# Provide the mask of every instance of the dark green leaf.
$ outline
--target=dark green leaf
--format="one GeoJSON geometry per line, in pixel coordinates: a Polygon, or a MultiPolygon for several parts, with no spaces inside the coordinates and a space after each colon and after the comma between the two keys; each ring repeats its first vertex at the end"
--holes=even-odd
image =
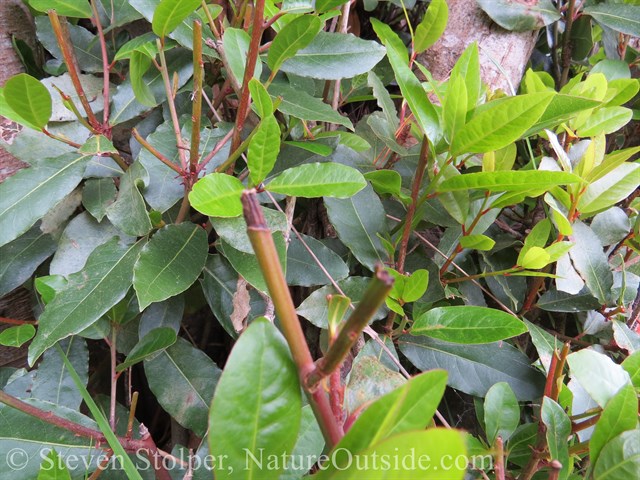
{"type": "Polygon", "coordinates": [[[108,206],[115,201],[116,193],[116,188],[112,178],[96,178],[87,180],[84,185],[82,201],[83,205],[88,212],[99,222],[103,219],[106,214],[108,206]]]}
{"type": "Polygon", "coordinates": [[[585,7],[583,11],[584,13],[593,17],[600,23],[614,30],[636,37],[640,37],[640,6],[636,5],[607,3],[605,4],[598,4],[585,7]]]}
{"type": "Polygon", "coordinates": [[[563,466],[558,476],[559,479],[567,479],[568,475],[571,470],[568,447],[571,433],[571,421],[568,415],[558,403],[548,397],[544,397],[541,412],[541,418],[546,428],[546,438],[549,450],[550,458],[559,462],[563,466]]]}
{"type": "Polygon", "coordinates": [[[178,225],[168,225],[159,230],[144,247],[135,266],[134,272],[133,285],[136,291],[141,311],[152,303],[164,300],[184,291],[192,285],[200,274],[204,266],[208,251],[207,233],[200,226],[189,223],[183,223],[178,225]]]}
{"type": "Polygon", "coordinates": [[[555,312],[570,312],[587,311],[597,309],[601,307],[601,303],[585,289],[577,294],[573,294],[553,289],[551,289],[543,294],[538,301],[536,305],[543,310],[555,312]]]}
{"type": "Polygon", "coordinates": [[[295,236],[293,236],[287,250],[287,266],[286,279],[288,285],[306,286],[325,285],[331,282],[324,270],[329,274],[332,280],[336,281],[341,280],[347,277],[349,273],[348,267],[340,257],[340,256],[326,246],[321,242],[312,237],[301,234],[304,242],[319,261],[323,268],[321,268],[300,240],[295,236]]]}
{"type": "Polygon", "coordinates": [[[148,359],[169,347],[175,343],[177,339],[176,331],[170,327],[160,327],[151,330],[141,338],[137,344],[133,348],[122,363],[118,365],[116,371],[120,372],[146,359],[148,359]]]}
{"type": "Polygon", "coordinates": [[[249,455],[257,456],[286,455],[293,450],[300,425],[301,401],[298,373],[285,341],[274,325],[262,318],[253,321],[235,345],[230,355],[216,391],[209,417],[209,446],[212,455],[226,455],[227,468],[216,471],[216,478],[277,479],[284,465],[280,463],[274,468],[259,468],[249,455]]]}
{"type": "Polygon", "coordinates": [[[139,162],[135,162],[121,178],[118,196],[115,202],[107,208],[107,216],[111,223],[127,234],[133,236],[141,236],[145,235],[151,231],[152,226],[143,197],[139,190],[144,187],[144,180],[147,176],[145,169],[139,162]]]}
{"type": "MultiPolygon", "coordinates": [[[[233,248],[242,252],[253,254],[254,251],[247,233],[247,225],[243,216],[229,218],[219,217],[212,217],[211,222],[217,234],[228,244],[233,246],[233,248]]],[[[280,232],[284,235],[287,231],[289,227],[286,216],[282,212],[268,208],[262,208],[263,213],[268,227],[273,233],[280,232]]]]}
{"type": "Polygon", "coordinates": [[[493,384],[503,381],[509,383],[519,401],[538,399],[544,387],[544,376],[530,365],[527,357],[518,350],[505,342],[480,345],[460,345],[420,336],[403,335],[399,340],[400,350],[415,366],[422,370],[441,368],[449,371],[449,385],[468,394],[483,397],[493,384]],[[473,371],[475,375],[467,375],[468,371],[473,371]]]}

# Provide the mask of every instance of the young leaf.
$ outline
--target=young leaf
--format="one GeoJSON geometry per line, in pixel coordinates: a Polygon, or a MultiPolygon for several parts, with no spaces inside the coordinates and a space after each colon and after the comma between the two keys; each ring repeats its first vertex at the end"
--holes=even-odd
{"type": "Polygon", "coordinates": [[[464,248],[474,249],[478,250],[487,251],[492,249],[496,241],[485,235],[472,234],[460,237],[460,245],[464,248]]]}
{"type": "Polygon", "coordinates": [[[92,18],[92,10],[90,4],[83,0],[29,0],[29,5],[35,10],[46,13],[49,10],[55,10],[58,15],[76,18],[92,18]]]}
{"type": "Polygon", "coordinates": [[[0,333],[0,345],[8,347],[19,347],[21,346],[33,338],[36,332],[34,326],[30,324],[25,324],[7,328],[0,333]]]}
{"type": "Polygon", "coordinates": [[[467,101],[467,92],[465,82],[461,76],[451,77],[448,83],[448,89],[443,102],[443,116],[445,129],[445,133],[450,142],[454,139],[458,131],[465,125],[468,108],[467,101]]]}
{"type": "Polygon", "coordinates": [[[320,31],[323,26],[323,22],[319,17],[312,15],[302,15],[289,23],[278,32],[269,49],[267,57],[267,64],[272,71],[272,75],[279,70],[283,62],[292,57],[300,50],[308,46],[320,31]]]}
{"type": "Polygon", "coordinates": [[[180,25],[184,19],[196,10],[201,3],[199,0],[161,0],[158,4],[153,14],[152,27],[153,32],[161,38],[170,33],[180,25]]]}
{"type": "Polygon", "coordinates": [[[241,182],[235,177],[221,173],[212,173],[202,178],[194,185],[192,190],[189,195],[189,199],[192,206],[197,210],[206,215],[218,217],[234,217],[242,214],[242,205],[240,200],[240,196],[244,188],[241,182]]]}
{"type": "Polygon", "coordinates": [[[500,382],[493,385],[489,390],[486,395],[484,403],[484,420],[486,436],[489,445],[493,445],[499,435],[505,443],[508,440],[516,429],[520,422],[520,410],[517,399],[508,383],[500,382]]]}
{"type": "Polygon", "coordinates": [[[25,125],[36,130],[41,130],[47,125],[52,113],[52,102],[50,94],[45,86],[32,76],[23,73],[12,77],[5,83],[3,93],[4,100],[9,107],[25,120],[25,125]]]}
{"type": "Polygon", "coordinates": [[[259,80],[252,78],[248,85],[252,100],[255,107],[260,118],[264,119],[273,113],[273,103],[268,93],[265,88],[259,80]]]}
{"type": "Polygon", "coordinates": [[[421,53],[427,49],[435,43],[445,30],[447,23],[449,14],[447,4],[445,0],[433,0],[430,4],[421,22],[415,30],[414,49],[416,53],[421,53]]]}
{"type": "Polygon", "coordinates": [[[136,292],[141,311],[152,303],[164,300],[184,291],[192,285],[200,274],[205,263],[208,251],[207,235],[200,226],[190,223],[168,225],[159,230],[144,247],[134,269],[133,285],[136,292]]]}
{"type": "Polygon", "coordinates": [[[542,115],[555,94],[550,92],[520,95],[497,100],[490,103],[457,133],[451,144],[451,152],[454,157],[466,153],[482,153],[503,148],[521,137],[542,115]]]}
{"type": "Polygon", "coordinates": [[[77,333],[92,325],[114,305],[124,298],[132,283],[133,266],[144,243],[140,241],[130,246],[123,246],[115,239],[95,249],[82,271],[69,275],[67,287],[57,294],[53,300],[47,305],[39,319],[37,334],[29,348],[29,362],[32,366],[43,352],[61,339],[77,333]]]}
{"type": "Polygon", "coordinates": [[[480,73],[480,68],[478,46],[476,42],[472,42],[464,51],[454,66],[452,70],[450,78],[454,78],[459,77],[464,79],[467,95],[467,99],[466,103],[468,109],[474,109],[480,97],[482,87],[482,83],[480,73]]]}
{"type": "Polygon", "coordinates": [[[633,113],[632,109],[616,106],[614,107],[604,107],[598,109],[576,128],[576,132],[577,136],[584,137],[595,136],[601,134],[610,134],[615,132],[620,129],[632,119],[633,113]]]}
{"type": "Polygon", "coordinates": [[[266,185],[266,189],[272,192],[292,196],[296,196],[308,198],[320,197],[347,198],[353,196],[367,185],[366,181],[360,172],[351,167],[337,163],[313,163],[302,165],[285,170],[266,185]]]}
{"type": "Polygon", "coordinates": [[[61,459],[55,449],[51,449],[47,455],[43,459],[38,473],[37,480],[71,480],[71,475],[63,459],[61,459]]]}
{"type": "Polygon", "coordinates": [[[605,209],[615,204],[624,199],[634,191],[640,183],[640,164],[628,162],[619,166],[597,180],[589,184],[578,202],[578,209],[581,213],[589,215],[605,209]]]}
{"type": "Polygon", "coordinates": [[[274,167],[280,148],[280,128],[278,123],[273,114],[269,114],[268,116],[264,117],[258,126],[257,131],[251,140],[248,147],[247,164],[250,173],[249,177],[253,185],[259,185],[264,180],[274,167]]]}
{"type": "Polygon", "coordinates": [[[356,75],[368,72],[384,57],[384,48],[375,42],[363,40],[351,34],[319,32],[307,47],[298,51],[294,57],[284,61],[280,68],[284,72],[317,79],[328,80],[336,80],[342,78],[351,78],[356,75]]]}
{"type": "Polygon", "coordinates": [[[460,175],[449,178],[438,186],[438,191],[444,192],[461,190],[478,189],[492,192],[517,191],[525,192],[530,191],[534,192],[542,190],[548,190],[557,185],[564,185],[582,182],[580,178],[576,175],[564,172],[556,172],[533,170],[526,171],[525,170],[512,171],[480,172],[460,175]]]}
{"type": "Polygon", "coordinates": [[[535,270],[543,268],[551,261],[551,257],[549,253],[540,247],[534,246],[528,249],[527,249],[525,253],[519,257],[518,261],[518,265],[526,269],[535,270]]]}
{"type": "Polygon", "coordinates": [[[425,269],[420,269],[413,272],[409,277],[405,277],[404,286],[401,297],[404,302],[414,302],[420,299],[424,294],[428,288],[429,276],[429,271],[425,269]]]}
{"type": "Polygon", "coordinates": [[[237,341],[228,359],[223,373],[218,384],[209,415],[209,447],[212,455],[225,455],[227,468],[216,470],[216,478],[250,479],[254,478],[277,479],[284,465],[280,463],[276,468],[262,469],[248,456],[277,455],[286,455],[293,449],[300,425],[301,403],[300,386],[297,371],[288,348],[282,336],[275,326],[263,317],[253,321],[237,341]]]}
{"type": "Polygon", "coordinates": [[[83,173],[90,158],[76,153],[70,153],[54,158],[45,158],[29,168],[24,169],[0,183],[0,247],[17,238],[26,231],[72,191],[82,179],[83,173]]]}
{"type": "Polygon", "coordinates": [[[499,310],[475,306],[454,306],[434,308],[419,316],[415,321],[411,331],[411,335],[422,335],[460,344],[484,344],[517,336],[527,331],[526,325],[515,317],[499,310]]]}

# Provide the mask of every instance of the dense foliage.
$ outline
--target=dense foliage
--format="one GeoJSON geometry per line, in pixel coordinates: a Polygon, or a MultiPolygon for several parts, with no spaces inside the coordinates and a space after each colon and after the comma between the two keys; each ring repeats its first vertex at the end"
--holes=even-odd
{"type": "Polygon", "coordinates": [[[480,478],[635,479],[640,467],[637,393],[640,386],[640,256],[638,94],[640,7],[637,1],[477,1],[501,29],[541,31],[533,61],[515,91],[492,91],[481,81],[481,53],[474,42],[463,52],[447,79],[438,82],[416,58],[444,33],[450,13],[445,0],[347,3],[343,0],[208,2],[197,0],[29,0],[37,28],[38,51],[16,42],[27,69],[0,88],[0,114],[24,128],[2,146],[28,166],[0,184],[0,296],[29,295],[36,321],[5,318],[0,342],[8,348],[29,348],[24,366],[0,368],[0,372],[0,478],[213,478],[297,478],[480,478]],[[347,32],[357,20],[359,37],[347,32]]]}

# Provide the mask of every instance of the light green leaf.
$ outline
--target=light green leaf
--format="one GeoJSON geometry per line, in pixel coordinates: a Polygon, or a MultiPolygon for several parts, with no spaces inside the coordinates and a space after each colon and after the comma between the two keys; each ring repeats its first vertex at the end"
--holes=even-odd
{"type": "Polygon", "coordinates": [[[176,342],[152,358],[144,360],[144,370],[149,383],[149,387],[164,410],[181,425],[202,437],[207,432],[207,416],[209,408],[221,371],[206,354],[182,338],[178,338],[176,342]]]}
{"type": "Polygon", "coordinates": [[[300,50],[308,46],[320,31],[323,26],[323,22],[319,17],[312,15],[302,15],[284,26],[277,34],[269,48],[267,59],[267,63],[274,74],[278,70],[284,61],[294,56],[300,50]]]}
{"type": "Polygon", "coordinates": [[[480,67],[478,47],[477,43],[473,42],[466,48],[454,66],[452,70],[450,78],[454,78],[458,76],[464,79],[467,95],[467,108],[471,109],[475,108],[480,96],[482,88],[482,83],[480,73],[480,67]]]}
{"type": "Polygon", "coordinates": [[[229,357],[219,382],[209,415],[209,445],[212,456],[225,455],[227,468],[216,470],[216,478],[251,479],[278,479],[284,464],[280,463],[276,468],[260,468],[249,456],[286,455],[293,450],[300,425],[301,405],[300,387],[297,370],[284,339],[276,327],[263,317],[253,321],[237,341],[229,357]]]}
{"type": "Polygon", "coordinates": [[[267,184],[265,188],[272,192],[292,196],[308,198],[320,197],[347,198],[353,196],[367,185],[366,181],[360,172],[351,167],[337,163],[312,163],[302,165],[285,170],[267,184]]]}
{"type": "Polygon", "coordinates": [[[590,349],[584,349],[577,352],[570,354],[567,359],[571,374],[598,404],[604,408],[609,400],[615,396],[619,390],[627,385],[631,384],[629,374],[619,365],[613,362],[610,358],[603,354],[590,349]]]}
{"type": "MultiPolygon", "coordinates": [[[[231,73],[239,85],[242,85],[250,41],[250,37],[247,32],[241,29],[229,27],[225,29],[223,37],[223,47],[231,70],[230,75],[231,73]]],[[[257,60],[253,78],[259,79],[262,69],[262,62],[257,60]]]]}
{"type": "Polygon", "coordinates": [[[484,420],[486,436],[489,445],[493,445],[499,435],[505,443],[511,436],[516,429],[520,422],[520,408],[516,397],[508,383],[500,382],[493,385],[489,390],[486,395],[484,403],[484,420]]]}
{"type": "Polygon", "coordinates": [[[569,443],[568,439],[571,434],[571,420],[561,406],[549,397],[544,397],[542,404],[541,414],[541,418],[546,428],[546,438],[551,460],[556,460],[563,466],[558,476],[559,479],[567,479],[568,475],[571,470],[568,447],[569,443]]]}
{"type": "Polygon", "coordinates": [[[234,217],[242,214],[242,206],[240,197],[244,187],[238,178],[222,173],[212,173],[202,178],[194,185],[192,190],[189,195],[189,199],[192,206],[197,210],[206,215],[218,217],[234,217]]]}
{"type": "Polygon", "coordinates": [[[399,173],[393,170],[388,170],[384,169],[382,170],[375,170],[364,174],[364,177],[369,181],[376,192],[380,194],[389,194],[401,196],[402,179],[399,173]]]}
{"type": "Polygon", "coordinates": [[[616,437],[605,445],[601,452],[599,459],[594,469],[594,480],[617,480],[621,479],[634,478],[640,469],[640,444],[637,440],[640,430],[636,429],[624,432],[616,437]]]}
{"type": "Polygon", "coordinates": [[[464,174],[447,179],[439,185],[438,190],[442,192],[462,190],[477,189],[493,192],[515,191],[530,191],[537,192],[550,189],[554,186],[578,183],[582,180],[576,175],[564,172],[557,172],[533,170],[526,171],[525,170],[512,171],[482,172],[464,174]]]}
{"type": "Polygon", "coordinates": [[[130,58],[129,67],[129,74],[133,91],[137,101],[149,107],[154,107],[157,103],[157,102],[149,86],[144,80],[144,76],[151,66],[152,60],[147,54],[139,51],[134,51],[130,58]]]}
{"type": "Polygon", "coordinates": [[[14,326],[7,328],[0,333],[0,345],[8,347],[19,347],[31,339],[35,335],[36,331],[34,326],[30,324],[24,324],[22,325],[14,326]]]}
{"type": "Polygon", "coordinates": [[[551,261],[551,257],[549,253],[542,248],[534,246],[529,248],[522,257],[518,259],[518,265],[526,269],[537,270],[545,267],[551,261]]]}
{"type": "Polygon", "coordinates": [[[408,66],[406,49],[394,31],[388,26],[372,17],[371,21],[375,31],[387,49],[387,55],[396,76],[396,80],[406,101],[415,117],[418,124],[431,141],[436,141],[440,136],[439,118],[435,109],[428,98],[418,79],[408,66]]]}
{"type": "Polygon", "coordinates": [[[159,230],[143,248],[134,269],[133,285],[136,292],[141,311],[152,303],[162,301],[184,291],[192,285],[200,274],[205,264],[208,251],[207,233],[200,226],[189,223],[167,225],[159,230]]]}
{"type": "Polygon", "coordinates": [[[152,26],[153,32],[160,37],[164,37],[178,27],[182,22],[186,18],[197,9],[201,2],[198,0],[160,0],[153,15],[152,26]]]}
{"type": "Polygon", "coordinates": [[[513,316],[499,310],[476,306],[452,306],[434,308],[419,316],[415,321],[411,331],[411,335],[422,335],[460,344],[484,344],[513,337],[525,333],[527,329],[523,322],[513,316]]]}
{"type": "Polygon", "coordinates": [[[573,118],[579,113],[601,105],[600,101],[582,97],[562,94],[557,94],[553,96],[551,101],[542,115],[533,126],[524,133],[523,138],[539,132],[545,129],[554,128],[558,125],[573,118]]]}
{"type": "Polygon", "coordinates": [[[265,88],[258,79],[252,78],[248,85],[253,104],[260,118],[264,119],[273,113],[273,103],[268,93],[265,88]]]}
{"type": "Polygon", "coordinates": [[[351,78],[356,75],[368,72],[384,57],[384,48],[375,42],[363,40],[351,34],[319,32],[307,47],[298,51],[294,57],[287,60],[281,66],[282,71],[306,77],[327,80],[336,80],[342,78],[351,78]]]}
{"type": "Polygon", "coordinates": [[[404,288],[402,292],[402,300],[405,302],[413,302],[419,300],[424,294],[428,288],[429,276],[429,271],[425,269],[420,269],[413,272],[409,277],[405,278],[404,284],[404,288]]]}
{"type": "Polygon", "coordinates": [[[636,37],[640,37],[640,5],[622,4],[607,3],[603,4],[590,5],[584,8],[583,13],[592,16],[600,23],[614,30],[636,37]]]}
{"type": "Polygon", "coordinates": [[[29,5],[35,10],[46,13],[49,10],[55,10],[58,15],[76,18],[92,18],[92,10],[90,4],[83,0],[29,0],[29,5]]]}
{"type": "Polygon", "coordinates": [[[138,363],[155,355],[169,347],[175,343],[177,339],[176,331],[170,327],[159,327],[151,330],[141,338],[129,353],[124,361],[116,367],[116,371],[120,372],[138,363]]]}
{"type": "Polygon", "coordinates": [[[622,367],[629,375],[632,383],[636,388],[640,388],[640,352],[635,352],[625,359],[622,363],[622,367]]]}
{"type": "Polygon", "coordinates": [[[69,275],[67,287],[57,294],[51,302],[47,304],[39,319],[37,334],[29,348],[29,362],[32,366],[43,352],[61,339],[76,334],[92,325],[114,305],[124,298],[132,283],[133,267],[144,242],[140,241],[130,246],[123,246],[115,239],[95,249],[82,271],[69,275]]]}
{"type": "Polygon", "coordinates": [[[497,100],[485,105],[481,112],[476,114],[466,125],[459,130],[451,145],[451,152],[453,156],[469,153],[483,153],[505,147],[516,140],[522,137],[525,133],[542,115],[555,94],[550,92],[520,95],[497,100]]]}
{"type": "Polygon", "coordinates": [[[454,139],[459,130],[465,125],[468,108],[467,101],[467,92],[464,79],[457,74],[455,77],[451,77],[448,83],[447,92],[443,101],[443,117],[445,129],[445,133],[450,142],[454,139]]]}
{"type": "Polygon", "coordinates": [[[632,118],[633,113],[631,109],[623,107],[616,106],[614,107],[604,107],[596,110],[593,114],[588,116],[583,123],[578,126],[576,132],[577,136],[584,137],[595,136],[601,134],[610,134],[615,132],[620,129],[629,122],[632,118]]]}
{"type": "Polygon", "coordinates": [[[43,460],[38,473],[37,480],[71,480],[71,476],[63,459],[61,459],[55,449],[51,449],[43,460]]]}
{"type": "Polygon", "coordinates": [[[339,238],[351,251],[358,261],[371,271],[375,270],[375,265],[379,263],[384,264],[387,254],[377,233],[383,235],[387,231],[386,220],[382,203],[371,187],[367,185],[362,191],[348,199],[338,199],[326,197],[324,201],[330,222],[335,228],[339,238]]]}
{"type": "Polygon", "coordinates": [[[280,148],[280,127],[272,113],[261,121],[257,128],[257,131],[251,140],[248,147],[247,164],[250,173],[249,177],[253,185],[259,185],[268,175],[274,167],[280,148]]]}
{"type": "Polygon", "coordinates": [[[40,130],[46,126],[52,114],[52,102],[50,94],[45,86],[32,76],[23,73],[12,77],[5,83],[3,91],[3,98],[9,108],[18,114],[20,118],[26,121],[25,125],[36,130],[40,130]]]}
{"type": "Polygon", "coordinates": [[[58,157],[43,159],[29,168],[24,169],[0,183],[0,247],[17,238],[73,191],[81,180],[83,173],[90,158],[74,153],[69,153],[58,157]]]}
{"type": "Polygon", "coordinates": [[[590,461],[595,465],[603,448],[606,444],[624,431],[636,429],[638,421],[637,419],[638,407],[637,396],[632,385],[625,385],[614,397],[610,399],[603,411],[590,438],[589,445],[590,461]]]}
{"type": "Polygon", "coordinates": [[[422,336],[404,335],[399,340],[400,351],[417,367],[422,371],[439,368],[449,371],[449,386],[471,395],[484,397],[491,385],[503,381],[509,383],[519,401],[538,399],[543,392],[545,377],[537,370],[531,367],[528,357],[507,343],[502,342],[479,345],[469,345],[450,343],[422,336]],[[475,375],[467,375],[468,371],[473,371],[475,375]]]}
{"type": "Polygon", "coordinates": [[[492,249],[495,244],[495,240],[491,239],[491,238],[481,234],[473,234],[460,237],[460,245],[464,248],[474,249],[478,250],[487,251],[492,249]]]}
{"type": "Polygon", "coordinates": [[[415,30],[414,49],[416,53],[420,53],[427,49],[437,41],[445,30],[447,23],[449,14],[447,4],[445,0],[435,0],[430,3],[421,22],[415,30]]]}
{"type": "Polygon", "coordinates": [[[578,202],[578,210],[583,214],[591,214],[605,209],[615,204],[624,199],[634,191],[640,183],[640,164],[627,162],[619,166],[597,180],[589,184],[578,202]]]}

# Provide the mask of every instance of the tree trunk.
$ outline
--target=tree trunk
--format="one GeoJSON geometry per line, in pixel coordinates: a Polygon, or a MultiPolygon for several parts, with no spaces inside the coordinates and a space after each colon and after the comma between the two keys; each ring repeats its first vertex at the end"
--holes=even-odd
{"type": "MultiPolygon", "coordinates": [[[[28,9],[21,0],[0,0],[0,86],[3,86],[10,77],[23,71],[23,67],[17,54],[13,49],[12,38],[14,36],[24,41],[33,48],[35,47],[35,28],[33,19],[28,9]]],[[[2,143],[5,142],[10,144],[15,135],[19,132],[20,126],[0,116],[0,182],[27,165],[15,158],[2,148],[2,143]]]]}
{"type": "Polygon", "coordinates": [[[512,89],[517,90],[526,66],[535,45],[538,31],[522,32],[510,32],[495,24],[477,4],[475,0],[448,0],[449,12],[449,20],[445,32],[436,44],[418,56],[417,60],[427,68],[437,80],[446,80],[456,62],[466,47],[474,41],[478,42],[482,78],[492,91],[500,89],[509,94],[513,94],[512,89]]]}

